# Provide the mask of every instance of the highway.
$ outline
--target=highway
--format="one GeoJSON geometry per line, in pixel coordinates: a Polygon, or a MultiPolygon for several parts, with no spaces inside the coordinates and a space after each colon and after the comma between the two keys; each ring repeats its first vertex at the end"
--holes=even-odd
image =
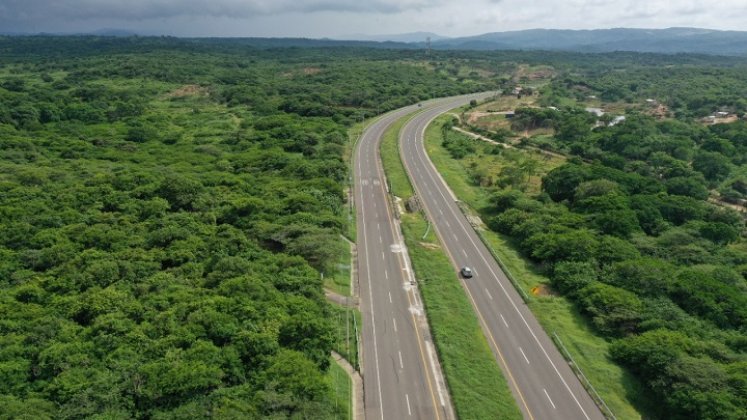
{"type": "Polygon", "coordinates": [[[400,154],[420,200],[455,269],[455,277],[460,278],[478,316],[484,332],[503,371],[519,407],[526,419],[604,419],[602,413],[514,288],[459,208],[453,195],[427,156],[423,143],[425,127],[437,116],[462,104],[457,101],[447,101],[426,110],[409,121],[400,132],[400,154]],[[463,266],[472,267],[474,278],[461,279],[457,271],[463,266]]]}
{"type": "Polygon", "coordinates": [[[403,108],[384,115],[373,123],[363,132],[354,152],[354,198],[357,216],[358,274],[363,322],[362,335],[362,373],[364,385],[366,419],[372,420],[409,419],[451,419],[455,417],[435,348],[433,344],[416,281],[413,276],[400,230],[388,198],[387,185],[380,159],[379,146],[383,134],[396,120],[414,112],[447,103],[457,106],[468,102],[474,95],[423,102],[421,107],[415,105],[403,108]]]}

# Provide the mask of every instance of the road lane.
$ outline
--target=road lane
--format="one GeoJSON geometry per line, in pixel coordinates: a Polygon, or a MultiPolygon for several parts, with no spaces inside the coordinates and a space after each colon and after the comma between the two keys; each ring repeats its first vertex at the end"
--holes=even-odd
{"type": "Polygon", "coordinates": [[[512,391],[526,419],[603,419],[603,415],[547,335],[533,316],[458,207],[452,194],[426,154],[423,142],[425,128],[437,116],[457,106],[452,102],[427,110],[411,120],[402,130],[400,140],[400,152],[411,180],[434,227],[457,272],[461,266],[472,266],[475,276],[462,282],[472,302],[485,333],[505,373],[512,391]]]}
{"type": "Polygon", "coordinates": [[[397,120],[409,114],[439,104],[437,100],[423,103],[422,107],[410,106],[385,115],[366,129],[359,140],[354,155],[354,199],[356,203],[359,253],[358,265],[363,321],[362,339],[363,345],[362,353],[366,416],[370,419],[453,419],[454,415],[439,363],[435,353],[418,288],[414,281],[404,245],[390,205],[386,188],[386,181],[380,161],[379,145],[384,132],[397,120]]]}

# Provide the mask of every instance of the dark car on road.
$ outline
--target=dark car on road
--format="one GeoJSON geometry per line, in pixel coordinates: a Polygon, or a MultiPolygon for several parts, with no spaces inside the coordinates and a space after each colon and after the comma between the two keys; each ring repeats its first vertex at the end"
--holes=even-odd
{"type": "Polygon", "coordinates": [[[471,268],[466,266],[465,266],[461,268],[460,273],[464,278],[469,278],[473,277],[473,272],[471,268]]]}

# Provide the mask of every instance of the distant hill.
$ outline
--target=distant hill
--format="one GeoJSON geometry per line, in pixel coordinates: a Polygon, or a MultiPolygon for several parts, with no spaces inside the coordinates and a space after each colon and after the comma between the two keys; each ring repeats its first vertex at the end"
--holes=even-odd
{"type": "Polygon", "coordinates": [[[450,38],[430,32],[412,32],[412,33],[381,35],[352,35],[341,38],[364,41],[368,41],[385,42],[385,41],[401,43],[424,43],[429,36],[432,42],[444,40],[448,40],[450,38]]]}
{"type": "Polygon", "coordinates": [[[432,43],[434,48],[452,49],[495,50],[501,49],[552,50],[587,52],[602,52],[625,51],[667,53],[697,53],[723,55],[747,55],[747,31],[726,31],[692,28],[645,29],[614,28],[613,29],[577,30],[536,29],[528,30],[488,33],[475,36],[438,40],[432,43]]]}
{"type": "Polygon", "coordinates": [[[103,28],[105,29],[100,29],[87,34],[98,36],[103,36],[124,37],[135,36],[139,34],[130,30],[123,29],[103,28]]]}

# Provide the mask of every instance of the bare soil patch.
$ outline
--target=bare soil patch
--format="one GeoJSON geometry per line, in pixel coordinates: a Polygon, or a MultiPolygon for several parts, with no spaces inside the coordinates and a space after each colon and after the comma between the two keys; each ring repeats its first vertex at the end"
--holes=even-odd
{"type": "Polygon", "coordinates": [[[207,88],[199,85],[189,84],[191,85],[185,85],[170,92],[166,96],[169,98],[181,98],[191,96],[207,96],[209,92],[207,88]]]}

